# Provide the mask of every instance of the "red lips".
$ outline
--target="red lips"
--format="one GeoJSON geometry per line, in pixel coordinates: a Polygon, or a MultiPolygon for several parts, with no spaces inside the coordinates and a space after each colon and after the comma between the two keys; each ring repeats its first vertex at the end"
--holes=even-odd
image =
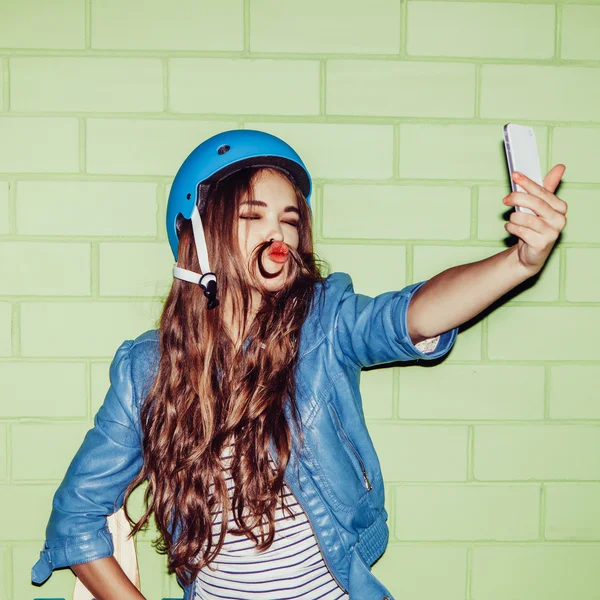
{"type": "Polygon", "coordinates": [[[268,251],[268,255],[270,259],[277,263],[284,263],[287,261],[289,252],[287,245],[283,242],[277,241],[271,244],[268,251]]]}

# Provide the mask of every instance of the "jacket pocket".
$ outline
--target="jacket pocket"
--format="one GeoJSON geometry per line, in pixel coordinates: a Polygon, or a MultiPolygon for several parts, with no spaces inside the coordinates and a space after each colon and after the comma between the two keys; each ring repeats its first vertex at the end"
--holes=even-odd
{"type": "Polygon", "coordinates": [[[358,451],[347,435],[342,427],[339,415],[333,404],[331,402],[328,406],[330,412],[337,429],[338,434],[343,443],[350,460],[354,467],[358,477],[362,478],[366,491],[369,492],[372,490],[372,486],[365,464],[358,451]]]}

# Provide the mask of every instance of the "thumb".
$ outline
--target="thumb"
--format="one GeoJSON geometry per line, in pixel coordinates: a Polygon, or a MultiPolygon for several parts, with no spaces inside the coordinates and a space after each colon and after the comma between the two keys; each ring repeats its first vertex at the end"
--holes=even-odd
{"type": "Polygon", "coordinates": [[[543,183],[544,188],[552,193],[555,191],[563,176],[566,169],[565,165],[557,164],[551,169],[545,177],[543,183]]]}

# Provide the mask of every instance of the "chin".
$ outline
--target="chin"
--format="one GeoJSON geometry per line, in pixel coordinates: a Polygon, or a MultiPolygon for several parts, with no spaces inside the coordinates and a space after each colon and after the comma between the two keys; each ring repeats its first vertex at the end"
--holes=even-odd
{"type": "MultiPolygon", "coordinates": [[[[267,279],[260,276],[260,281],[262,285],[267,291],[272,292],[276,292],[282,289],[285,285],[288,273],[288,265],[284,263],[282,273],[276,277],[272,279],[267,279]]],[[[282,265],[277,263],[273,263],[269,265],[265,265],[269,272],[276,272],[281,269],[282,265]]]]}
{"type": "Polygon", "coordinates": [[[278,277],[274,279],[262,279],[261,277],[261,282],[265,289],[270,292],[276,292],[282,289],[284,286],[285,281],[282,277],[278,277]]]}

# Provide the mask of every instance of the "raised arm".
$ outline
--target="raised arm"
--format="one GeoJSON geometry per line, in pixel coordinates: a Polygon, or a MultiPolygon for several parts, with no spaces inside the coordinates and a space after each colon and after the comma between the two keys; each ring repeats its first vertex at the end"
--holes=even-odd
{"type": "Polygon", "coordinates": [[[344,273],[334,273],[328,278],[330,299],[326,302],[322,321],[325,331],[332,339],[336,353],[345,363],[360,367],[368,367],[392,362],[439,358],[448,352],[454,343],[457,333],[456,329],[442,333],[433,352],[422,352],[412,341],[409,334],[407,320],[407,310],[412,298],[423,282],[410,285],[399,291],[389,292],[373,297],[355,293],[350,276],[344,273]]]}
{"type": "Polygon", "coordinates": [[[564,165],[557,165],[546,175],[543,188],[521,174],[514,173],[514,180],[530,193],[511,193],[503,200],[506,206],[523,206],[531,209],[537,214],[533,215],[522,212],[513,212],[505,226],[506,230],[518,238],[518,243],[510,248],[484,260],[451,268],[433,277],[416,292],[408,309],[408,328],[411,339],[416,342],[456,327],[471,319],[510,290],[541,270],[566,222],[567,204],[553,194],[565,171],[564,165]]]}

